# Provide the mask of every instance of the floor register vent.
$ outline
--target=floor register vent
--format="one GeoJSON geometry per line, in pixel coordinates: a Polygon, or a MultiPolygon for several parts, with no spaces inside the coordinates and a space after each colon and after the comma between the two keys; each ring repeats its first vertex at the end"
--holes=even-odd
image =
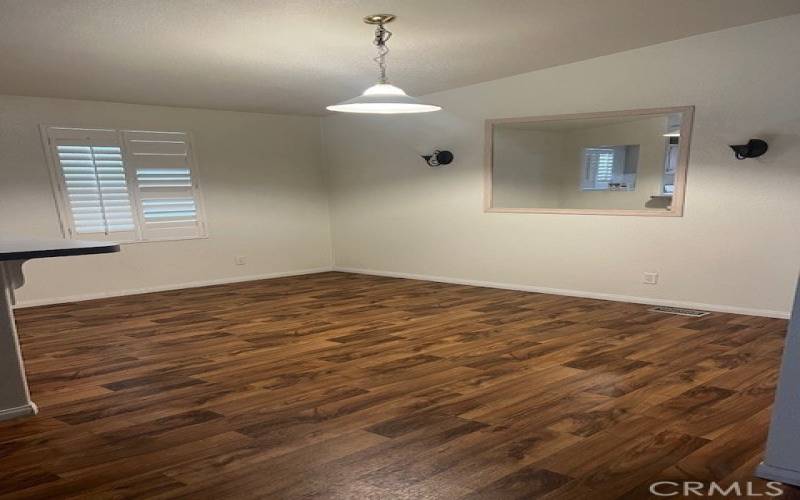
{"type": "Polygon", "coordinates": [[[690,309],[675,307],[661,306],[660,306],[649,309],[649,311],[692,317],[702,317],[711,314],[710,312],[690,309]]]}

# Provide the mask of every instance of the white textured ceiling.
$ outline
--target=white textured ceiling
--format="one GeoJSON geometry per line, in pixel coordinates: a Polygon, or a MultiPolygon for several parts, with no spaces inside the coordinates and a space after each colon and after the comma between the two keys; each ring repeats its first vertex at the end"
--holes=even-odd
{"type": "Polygon", "coordinates": [[[0,0],[0,93],[279,113],[324,114],[324,106],[356,95],[375,81],[371,27],[360,22],[363,15],[381,12],[395,13],[399,18],[388,27],[395,33],[390,43],[389,79],[412,94],[424,94],[781,16],[800,13],[800,0],[242,0],[0,0]]]}

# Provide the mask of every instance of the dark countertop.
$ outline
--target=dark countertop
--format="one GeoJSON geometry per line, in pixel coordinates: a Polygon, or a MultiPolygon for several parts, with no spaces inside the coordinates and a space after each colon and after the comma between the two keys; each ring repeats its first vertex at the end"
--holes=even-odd
{"type": "Polygon", "coordinates": [[[0,261],[23,260],[42,258],[109,253],[120,252],[120,245],[114,242],[53,239],[12,239],[0,238],[0,261]]]}

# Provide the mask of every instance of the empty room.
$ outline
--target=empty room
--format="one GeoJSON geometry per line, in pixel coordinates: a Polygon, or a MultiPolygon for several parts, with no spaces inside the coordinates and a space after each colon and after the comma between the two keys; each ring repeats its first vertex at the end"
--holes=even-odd
{"type": "Polygon", "coordinates": [[[800,86],[800,0],[0,0],[0,499],[477,499],[800,498],[800,86]]]}

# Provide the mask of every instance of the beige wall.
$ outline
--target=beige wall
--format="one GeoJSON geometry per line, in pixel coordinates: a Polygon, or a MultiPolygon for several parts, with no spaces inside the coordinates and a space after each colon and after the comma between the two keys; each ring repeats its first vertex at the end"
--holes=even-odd
{"type": "Polygon", "coordinates": [[[576,293],[711,305],[716,308],[765,314],[787,314],[800,261],[800,83],[800,15],[717,32],[426,96],[446,110],[428,115],[375,117],[335,116],[323,118],[323,134],[331,178],[335,263],[340,268],[507,284],[530,289],[558,289],[576,293]],[[696,104],[695,120],[684,218],[487,213],[482,212],[483,122],[486,118],[574,113],[696,104]],[[768,139],[771,151],[758,160],[736,161],[728,145],[744,142],[752,136],[768,139]],[[451,166],[435,169],[426,167],[416,154],[435,147],[453,149],[456,160],[451,166]],[[642,284],[642,271],[660,272],[659,285],[642,284]]]}
{"type": "Polygon", "coordinates": [[[61,238],[38,126],[42,123],[69,126],[170,130],[187,130],[193,133],[209,228],[209,239],[126,244],[120,254],[42,260],[25,263],[27,283],[17,294],[22,303],[48,302],[62,297],[97,296],[135,290],[173,287],[202,282],[221,281],[330,267],[331,254],[327,195],[321,163],[318,118],[35,98],[0,96],[0,237],[61,238]],[[246,266],[235,266],[234,256],[246,256],[246,266]]]}

